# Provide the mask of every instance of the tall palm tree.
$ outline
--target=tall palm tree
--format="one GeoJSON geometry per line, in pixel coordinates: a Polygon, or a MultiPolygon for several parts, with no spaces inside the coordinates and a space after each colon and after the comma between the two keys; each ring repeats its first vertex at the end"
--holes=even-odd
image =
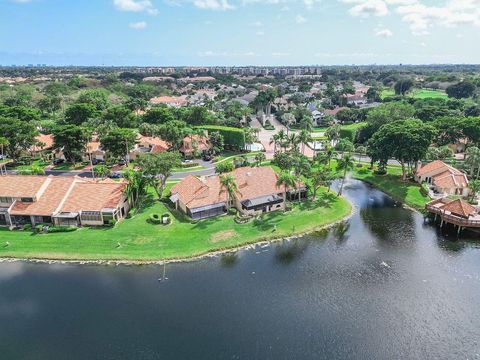
{"type": "Polygon", "coordinates": [[[333,147],[326,145],[325,157],[326,155],[328,165],[330,166],[330,164],[331,160],[335,153],[335,151],[333,147]]]}
{"type": "Polygon", "coordinates": [[[287,135],[283,129],[281,129],[277,134],[278,138],[278,142],[279,142],[281,148],[286,149],[286,145],[287,135]]]}
{"type": "Polygon", "coordinates": [[[470,170],[470,176],[473,177],[474,170],[477,169],[477,173],[476,174],[475,179],[478,179],[480,172],[480,150],[478,147],[472,146],[467,149],[465,153],[466,156],[465,163],[469,166],[470,170]]]}
{"type": "Polygon", "coordinates": [[[313,191],[313,200],[317,199],[316,198],[317,193],[318,189],[322,186],[324,186],[327,184],[327,180],[328,174],[325,168],[324,169],[323,167],[316,170],[311,173],[311,180],[313,191]]]}
{"type": "Polygon", "coordinates": [[[313,121],[311,117],[309,116],[303,116],[301,120],[300,121],[300,125],[301,129],[311,132],[313,129],[313,121]]]}
{"type": "Polygon", "coordinates": [[[299,133],[298,137],[298,141],[302,144],[302,154],[306,153],[305,152],[305,146],[307,143],[312,141],[312,138],[310,132],[304,129],[299,133]]]}
{"type": "Polygon", "coordinates": [[[227,211],[230,207],[231,200],[234,198],[236,192],[238,191],[237,186],[235,180],[232,175],[221,175],[220,178],[220,183],[222,188],[226,190],[227,194],[227,211]]]}
{"type": "Polygon", "coordinates": [[[269,144],[274,144],[274,153],[278,152],[277,151],[277,143],[279,142],[279,138],[278,134],[275,134],[271,136],[269,144]]]}
{"type": "Polygon", "coordinates": [[[9,143],[8,139],[4,137],[0,137],[0,153],[2,160],[4,156],[4,147],[8,146],[9,144],[9,143]]]}
{"type": "Polygon", "coordinates": [[[342,193],[345,180],[346,176],[348,170],[353,168],[354,164],[353,162],[350,154],[345,154],[342,158],[338,160],[338,170],[343,170],[343,173],[341,185],[337,195],[340,196],[342,193]]]}
{"type": "MultiPolygon", "coordinates": [[[[282,172],[278,177],[276,184],[279,187],[283,186],[284,188],[284,202],[288,201],[287,200],[287,192],[288,188],[296,188],[296,177],[291,174],[288,172],[282,172]]],[[[286,211],[286,207],[284,207],[284,211],[286,211]]]]}
{"type": "Polygon", "coordinates": [[[292,150],[297,151],[298,151],[298,146],[300,141],[298,135],[294,133],[291,133],[286,140],[287,144],[291,147],[292,150]]]}

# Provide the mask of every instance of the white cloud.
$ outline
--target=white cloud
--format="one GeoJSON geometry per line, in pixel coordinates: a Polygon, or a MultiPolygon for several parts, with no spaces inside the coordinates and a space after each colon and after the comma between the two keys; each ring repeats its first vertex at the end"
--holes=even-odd
{"type": "Polygon", "coordinates": [[[147,27],[147,23],[144,21],[140,21],[142,22],[138,22],[130,23],[129,26],[132,29],[138,30],[141,29],[145,29],[147,27]]]}
{"type": "Polygon", "coordinates": [[[120,11],[131,12],[146,12],[151,15],[157,15],[159,11],[155,8],[150,0],[113,0],[113,4],[116,9],[120,11]]]}
{"type": "Polygon", "coordinates": [[[220,10],[231,10],[235,8],[233,5],[229,4],[227,0],[194,0],[193,3],[195,7],[203,9],[220,10]]]}
{"type": "Polygon", "coordinates": [[[375,30],[375,36],[380,37],[386,37],[384,38],[391,37],[393,34],[394,33],[390,30],[386,28],[380,28],[375,30]]]}
{"type": "Polygon", "coordinates": [[[295,22],[298,24],[302,24],[307,22],[307,19],[301,15],[299,13],[295,18],[295,22]]]}
{"type": "Polygon", "coordinates": [[[425,0],[338,0],[344,3],[352,5],[348,12],[353,16],[367,17],[370,16],[386,16],[392,12],[401,16],[401,20],[409,25],[411,32],[415,35],[428,35],[432,27],[439,26],[451,28],[464,24],[480,27],[480,0],[446,0],[439,5],[429,5],[425,4],[425,0]]]}
{"type": "Polygon", "coordinates": [[[384,0],[342,0],[342,2],[349,4],[353,4],[354,6],[350,8],[349,13],[353,16],[359,16],[363,17],[374,16],[384,16],[389,13],[388,6],[384,0]]]}
{"type": "Polygon", "coordinates": [[[442,6],[428,6],[419,2],[408,5],[400,6],[396,9],[397,13],[401,15],[404,22],[408,23],[413,34],[418,35],[425,35],[429,33],[429,29],[435,26],[440,26],[452,28],[462,24],[468,24],[479,27],[480,25],[480,0],[449,0],[442,6]]]}

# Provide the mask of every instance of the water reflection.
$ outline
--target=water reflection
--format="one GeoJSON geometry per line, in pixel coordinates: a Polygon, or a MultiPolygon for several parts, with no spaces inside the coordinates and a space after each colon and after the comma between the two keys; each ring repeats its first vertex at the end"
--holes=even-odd
{"type": "MultiPolygon", "coordinates": [[[[352,218],[328,230],[319,231],[304,237],[255,247],[193,262],[168,265],[168,281],[158,281],[163,271],[162,266],[125,267],[58,265],[54,266],[28,263],[0,263],[0,351],[2,359],[112,359],[329,359],[479,359],[480,347],[477,341],[480,324],[480,251],[478,243],[465,240],[472,236],[465,231],[457,242],[447,232],[425,222],[422,216],[399,207],[390,198],[362,183],[349,179],[344,194],[356,205],[352,218]]],[[[269,232],[272,224],[258,223],[259,227],[269,232]]]]}

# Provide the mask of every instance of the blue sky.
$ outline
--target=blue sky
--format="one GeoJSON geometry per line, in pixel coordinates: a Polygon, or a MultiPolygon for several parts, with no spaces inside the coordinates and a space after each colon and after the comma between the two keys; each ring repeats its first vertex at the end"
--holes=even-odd
{"type": "Polygon", "coordinates": [[[150,66],[213,65],[292,65],[379,64],[480,63],[480,0],[192,0],[0,0],[0,65],[39,63],[51,65],[143,65],[150,66]]]}

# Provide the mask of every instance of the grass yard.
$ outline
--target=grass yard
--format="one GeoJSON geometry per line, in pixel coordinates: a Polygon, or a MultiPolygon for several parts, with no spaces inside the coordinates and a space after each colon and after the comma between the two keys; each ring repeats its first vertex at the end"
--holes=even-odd
{"type": "MultiPolygon", "coordinates": [[[[448,96],[445,92],[441,90],[419,89],[414,89],[414,90],[406,95],[408,97],[412,97],[416,99],[437,98],[448,98],[448,96]]],[[[387,97],[391,97],[395,96],[395,93],[393,89],[386,89],[382,91],[381,98],[383,99],[387,97]]]]}
{"type": "Polygon", "coordinates": [[[74,232],[43,234],[32,234],[31,232],[0,230],[0,257],[78,260],[113,260],[150,261],[168,259],[188,258],[211,252],[235,247],[264,240],[284,237],[299,233],[311,231],[344,218],[351,212],[351,204],[343,198],[337,198],[334,193],[323,191],[319,193],[317,200],[295,204],[293,210],[285,213],[277,212],[262,215],[259,220],[253,220],[246,224],[235,224],[233,216],[223,216],[207,219],[192,223],[178,212],[172,211],[173,222],[169,225],[153,225],[148,222],[149,215],[154,213],[159,214],[170,212],[163,203],[157,201],[143,211],[119,223],[113,228],[82,228],[74,232]]]}
{"type": "Polygon", "coordinates": [[[420,185],[413,182],[404,182],[401,178],[401,167],[388,166],[388,174],[384,176],[380,176],[374,175],[372,171],[365,166],[360,169],[356,168],[352,172],[352,176],[357,179],[362,180],[371,184],[380,190],[388,194],[398,201],[418,210],[423,210],[425,205],[431,199],[427,196],[423,195],[420,191],[420,185]]]}

